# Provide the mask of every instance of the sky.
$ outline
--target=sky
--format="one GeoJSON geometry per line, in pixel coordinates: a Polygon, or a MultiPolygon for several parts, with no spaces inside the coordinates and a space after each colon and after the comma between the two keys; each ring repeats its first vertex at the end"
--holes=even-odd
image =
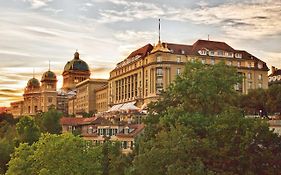
{"type": "Polygon", "coordinates": [[[62,87],[62,71],[67,61],[71,60],[77,48],[80,54],[80,58],[87,62],[92,72],[91,78],[108,78],[110,72],[118,62],[126,58],[130,52],[148,43],[155,44],[158,38],[158,19],[161,18],[161,40],[165,42],[191,45],[199,39],[207,39],[209,34],[211,40],[226,42],[235,49],[245,50],[267,63],[268,67],[275,66],[281,68],[281,0],[177,0],[71,0],[0,0],[0,106],[9,106],[10,102],[20,100],[27,81],[34,76],[40,80],[43,73],[48,70],[49,60],[51,64],[51,70],[57,74],[59,80],[58,88],[62,87]]]}

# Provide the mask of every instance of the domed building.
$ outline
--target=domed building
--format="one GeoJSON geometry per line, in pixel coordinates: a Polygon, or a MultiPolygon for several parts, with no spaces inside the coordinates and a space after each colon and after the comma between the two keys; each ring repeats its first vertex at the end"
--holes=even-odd
{"type": "MultiPolygon", "coordinates": [[[[57,78],[54,72],[53,72],[49,70],[44,73],[43,74],[41,80],[41,86],[39,80],[34,77],[30,79],[27,83],[27,86],[25,87],[23,96],[24,100],[22,101],[23,107],[22,111],[22,115],[34,115],[39,112],[47,112],[50,106],[52,106],[56,107],[57,105],[57,78]]],[[[19,103],[15,103],[16,105],[19,103]]]]}
{"type": "Polygon", "coordinates": [[[72,60],[68,61],[64,68],[64,70],[62,74],[63,76],[63,85],[62,89],[67,92],[74,89],[76,84],[77,84],[85,80],[90,78],[90,70],[88,64],[84,61],[79,58],[79,53],[77,52],[75,52],[74,57],[72,60]]]}
{"type": "Polygon", "coordinates": [[[41,80],[41,111],[43,112],[47,112],[50,106],[56,106],[57,104],[57,88],[56,90],[57,84],[57,78],[54,72],[53,72],[49,70],[43,74],[41,80]]]}
{"type": "Polygon", "coordinates": [[[31,114],[36,114],[36,113],[40,108],[40,98],[41,94],[40,89],[40,84],[39,80],[33,77],[28,82],[26,87],[25,87],[23,96],[24,98],[23,112],[24,114],[28,114],[33,115],[31,114]]]}

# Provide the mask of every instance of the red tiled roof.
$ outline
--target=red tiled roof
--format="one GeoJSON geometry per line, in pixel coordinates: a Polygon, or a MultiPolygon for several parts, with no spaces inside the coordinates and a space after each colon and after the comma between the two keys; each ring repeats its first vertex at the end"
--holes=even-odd
{"type": "Polygon", "coordinates": [[[147,55],[153,48],[154,47],[150,44],[148,44],[132,52],[127,58],[131,58],[136,56],[139,55],[142,57],[148,56],[147,55]]]}
{"type": "Polygon", "coordinates": [[[192,46],[192,53],[197,53],[199,49],[205,48],[209,50],[221,50],[229,52],[235,52],[235,50],[230,46],[224,42],[215,41],[203,40],[197,40],[192,46]]]}
{"type": "Polygon", "coordinates": [[[93,117],[87,118],[83,118],[73,117],[75,118],[67,117],[62,117],[60,121],[61,125],[68,125],[75,126],[79,125],[92,124],[100,124],[104,119],[100,117],[93,117]]]}
{"type": "MultiPolygon", "coordinates": [[[[173,43],[168,43],[167,42],[167,46],[169,50],[173,50],[173,53],[178,54],[183,54],[182,51],[184,51],[184,54],[190,54],[192,49],[192,45],[175,44],[173,43]]],[[[166,43],[163,43],[163,47],[164,46],[166,43]]]]}
{"type": "Polygon", "coordinates": [[[275,71],[272,75],[272,72],[269,76],[269,77],[274,76],[281,75],[281,69],[279,69],[275,70],[275,71]]]}
{"type": "Polygon", "coordinates": [[[135,137],[137,135],[144,129],[145,125],[143,124],[132,124],[134,125],[129,125],[130,130],[131,129],[134,129],[134,131],[128,134],[120,133],[115,135],[118,137],[127,137],[125,138],[131,137],[135,137]]]}

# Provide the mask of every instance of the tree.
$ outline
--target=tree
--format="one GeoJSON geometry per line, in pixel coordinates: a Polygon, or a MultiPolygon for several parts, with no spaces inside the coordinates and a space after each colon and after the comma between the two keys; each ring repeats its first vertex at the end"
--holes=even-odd
{"type": "Polygon", "coordinates": [[[7,163],[9,162],[10,158],[10,156],[14,151],[15,144],[14,141],[16,137],[15,125],[17,121],[17,119],[14,119],[12,115],[4,113],[0,114],[0,174],[4,174],[6,172],[7,168],[7,163]]]}
{"type": "Polygon", "coordinates": [[[38,142],[30,146],[26,144],[21,144],[16,150],[12,157],[11,161],[9,163],[9,168],[6,175],[29,174],[49,174],[47,175],[67,174],[84,175],[101,174],[101,161],[102,157],[101,152],[101,147],[97,146],[94,146],[90,143],[78,137],[76,137],[71,134],[53,135],[49,134],[45,134],[40,138],[38,142]]]}
{"type": "Polygon", "coordinates": [[[243,107],[246,112],[246,113],[251,114],[259,114],[259,111],[262,110],[263,112],[267,111],[267,102],[268,98],[267,94],[267,90],[259,88],[260,89],[254,89],[250,90],[248,94],[247,95],[243,95],[240,101],[241,107],[243,107]]]}
{"type": "Polygon", "coordinates": [[[149,175],[166,174],[278,174],[281,167],[281,137],[269,130],[268,125],[265,121],[258,119],[252,119],[244,118],[241,111],[237,106],[238,96],[232,87],[241,80],[235,70],[222,64],[211,66],[203,65],[199,63],[188,63],[183,74],[179,77],[175,81],[162,96],[159,102],[150,105],[150,113],[146,121],[146,128],[143,136],[138,143],[138,154],[134,157],[132,174],[145,174],[149,175]]]}
{"type": "Polygon", "coordinates": [[[39,116],[37,116],[37,120],[41,129],[41,131],[45,133],[47,132],[53,134],[57,134],[61,133],[62,127],[61,129],[60,118],[61,118],[63,114],[52,107],[48,110],[49,111],[44,113],[39,116]]]}
{"type": "Polygon", "coordinates": [[[33,118],[29,116],[23,116],[16,125],[16,129],[18,134],[19,140],[20,142],[24,142],[29,144],[30,145],[37,141],[39,138],[41,133],[40,132],[39,128],[36,124],[34,118],[33,118]]]}
{"type": "Polygon", "coordinates": [[[267,103],[269,112],[272,113],[280,113],[281,115],[281,85],[276,85],[278,84],[270,86],[267,92],[268,98],[267,96],[268,100],[267,103]]]}

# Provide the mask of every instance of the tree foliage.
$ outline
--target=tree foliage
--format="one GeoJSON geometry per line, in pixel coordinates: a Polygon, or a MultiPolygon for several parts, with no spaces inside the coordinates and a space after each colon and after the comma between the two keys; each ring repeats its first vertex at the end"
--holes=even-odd
{"type": "Polygon", "coordinates": [[[46,134],[41,137],[39,141],[30,146],[31,145],[26,144],[22,144],[18,147],[13,155],[11,160],[9,163],[9,168],[6,175],[17,175],[28,174],[32,175],[39,174],[44,175],[42,174],[54,175],[61,174],[86,175],[101,174],[101,160],[102,156],[101,151],[101,147],[95,147],[90,143],[78,137],[68,134],[56,135],[46,134]]]}
{"type": "Polygon", "coordinates": [[[253,89],[246,95],[242,95],[240,102],[242,108],[249,114],[258,114],[259,110],[265,111],[271,114],[277,113],[281,113],[281,85],[274,84],[267,89],[253,89]]]}
{"type": "Polygon", "coordinates": [[[36,124],[34,118],[33,118],[29,116],[22,116],[19,121],[16,125],[16,128],[18,136],[19,141],[22,142],[30,144],[30,145],[37,141],[39,138],[41,133],[40,132],[39,128],[36,124]]]}
{"type": "Polygon", "coordinates": [[[56,134],[62,133],[61,132],[62,129],[60,123],[60,118],[61,118],[63,114],[57,110],[53,107],[46,112],[36,117],[37,122],[40,127],[41,131],[44,133],[49,132],[47,133],[56,134]]]}
{"type": "Polygon", "coordinates": [[[160,175],[165,174],[273,174],[278,174],[281,167],[281,138],[277,135],[270,131],[266,122],[259,119],[250,119],[244,118],[239,108],[237,108],[238,95],[232,87],[242,79],[237,74],[235,70],[220,64],[212,66],[203,65],[199,63],[188,63],[183,74],[177,78],[175,82],[162,96],[160,101],[150,105],[150,114],[147,118],[146,122],[147,126],[144,135],[140,140],[138,144],[138,153],[133,162],[133,169],[132,174],[160,175]]]}

